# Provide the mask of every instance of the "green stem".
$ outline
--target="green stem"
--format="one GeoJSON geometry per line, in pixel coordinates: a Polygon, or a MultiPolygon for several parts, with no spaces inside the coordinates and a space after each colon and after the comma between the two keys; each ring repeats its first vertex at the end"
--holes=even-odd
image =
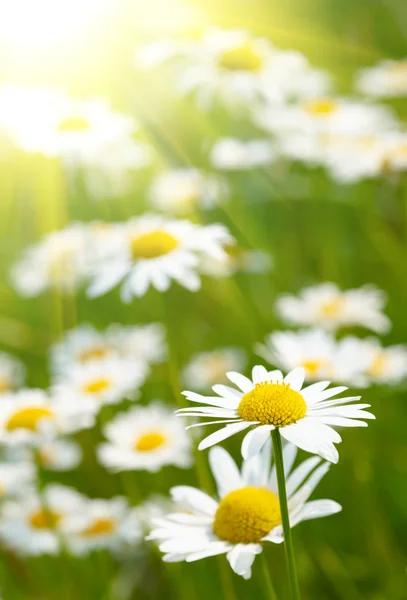
{"type": "Polygon", "coordinates": [[[298,582],[292,538],[289,517],[284,470],[282,447],[281,439],[279,429],[277,428],[272,431],[272,437],[275,463],[276,467],[280,507],[283,531],[287,565],[292,595],[293,600],[300,600],[300,592],[298,582]]]}
{"type": "Polygon", "coordinates": [[[277,600],[277,595],[273,585],[268,564],[265,555],[263,551],[261,555],[261,559],[262,569],[263,573],[269,600],[277,600]]]}

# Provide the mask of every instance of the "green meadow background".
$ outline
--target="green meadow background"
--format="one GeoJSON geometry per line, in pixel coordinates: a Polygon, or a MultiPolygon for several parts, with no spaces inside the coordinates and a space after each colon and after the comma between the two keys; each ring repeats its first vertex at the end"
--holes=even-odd
{"type": "MultiPolygon", "coordinates": [[[[282,328],[273,310],[277,295],[319,282],[334,281],[345,289],[372,282],[388,293],[387,313],[393,321],[392,331],[383,339],[386,344],[407,342],[407,178],[385,178],[350,186],[338,186],[321,170],[286,164],[228,176],[232,191],[230,202],[210,212],[193,215],[200,223],[224,222],[243,246],[267,250],[274,256],[274,270],[266,275],[239,274],[223,280],[205,279],[201,291],[194,295],[175,285],[165,295],[151,290],[144,298],[123,306],[117,291],[91,301],[82,292],[73,297],[50,292],[32,300],[17,296],[10,286],[9,268],[25,248],[47,232],[77,220],[124,220],[146,210],[145,192],[152,176],[164,166],[208,166],[207,150],[218,137],[256,135],[250,124],[219,109],[203,115],[190,100],[176,98],[170,70],[137,74],[132,65],[134,49],[143,41],[166,33],[165,2],[150,5],[128,0],[102,36],[96,52],[87,47],[82,57],[75,47],[59,61],[38,60],[34,65],[16,59],[11,67],[6,56],[0,57],[0,79],[42,84],[66,83],[77,96],[105,95],[115,107],[139,118],[145,138],[156,147],[157,159],[151,167],[135,175],[133,187],[126,196],[97,201],[87,196],[80,177],[74,189],[69,188],[58,162],[15,152],[0,162],[0,349],[18,355],[27,365],[29,386],[48,386],[47,348],[67,329],[86,321],[103,329],[112,322],[130,324],[157,321],[167,324],[169,361],[156,367],[142,391],[142,404],[159,397],[174,405],[182,405],[179,371],[194,352],[230,345],[242,346],[250,355],[250,366],[257,362],[251,348],[272,330],[282,328]]],[[[303,600],[405,600],[407,596],[407,482],[406,391],[392,387],[377,387],[362,391],[377,418],[367,429],[344,430],[339,461],[318,488],[315,497],[335,499],[343,505],[343,513],[324,520],[305,522],[293,531],[303,600]]],[[[401,58],[407,54],[407,4],[399,0],[208,0],[189,3],[193,28],[212,23],[224,27],[245,27],[272,40],[278,46],[302,50],[314,65],[327,69],[336,77],[338,93],[350,93],[354,70],[384,58],[401,58]]],[[[249,583],[234,575],[223,557],[187,564],[164,565],[152,544],[148,550],[119,561],[103,550],[81,559],[71,556],[22,558],[0,548],[0,584],[4,600],[207,600],[267,599],[262,561],[257,559],[249,583]]],[[[138,472],[110,476],[97,464],[94,449],[103,436],[97,428],[76,435],[84,450],[84,462],[74,473],[42,474],[43,482],[59,480],[94,498],[126,494],[135,505],[153,493],[167,494],[173,484],[193,484],[212,492],[213,484],[207,465],[207,453],[196,454],[196,469],[184,470],[166,467],[157,474],[138,472]]],[[[280,600],[289,600],[283,548],[268,543],[264,555],[280,600]]],[[[390,102],[402,118],[407,119],[406,99],[390,102]]],[[[238,439],[226,444],[239,457],[238,439]]],[[[109,420],[116,408],[101,413],[101,422],[109,420]]]]}

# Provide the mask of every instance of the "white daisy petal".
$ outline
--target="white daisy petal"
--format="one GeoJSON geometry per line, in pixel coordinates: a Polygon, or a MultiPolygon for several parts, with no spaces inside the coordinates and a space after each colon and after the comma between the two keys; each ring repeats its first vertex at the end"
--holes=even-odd
{"type": "Polygon", "coordinates": [[[305,377],[305,368],[299,367],[292,370],[284,379],[284,383],[289,384],[292,389],[296,391],[300,391],[304,381],[305,377]]]}
{"type": "Polygon", "coordinates": [[[267,381],[268,377],[268,373],[266,368],[265,367],[261,365],[256,365],[258,366],[253,367],[252,374],[252,379],[254,384],[264,382],[262,381],[267,381]]]}
{"type": "Polygon", "coordinates": [[[211,434],[200,442],[198,449],[203,450],[212,446],[224,440],[238,432],[242,431],[250,426],[250,423],[244,421],[234,424],[228,425],[221,429],[211,434]]]}
{"type": "Polygon", "coordinates": [[[176,486],[171,489],[171,495],[174,501],[175,502],[191,510],[211,516],[216,512],[218,504],[209,496],[201,491],[189,486],[176,486]]]}
{"type": "Polygon", "coordinates": [[[274,429],[274,425],[263,425],[253,429],[244,437],[241,450],[243,458],[247,460],[256,455],[260,451],[270,435],[270,432],[274,429]]]}
{"type": "Polygon", "coordinates": [[[230,381],[236,385],[245,393],[249,392],[255,387],[252,381],[243,375],[237,372],[227,372],[226,375],[230,381]]]}
{"type": "Polygon", "coordinates": [[[251,568],[256,555],[261,553],[262,549],[261,544],[238,544],[227,554],[227,558],[233,571],[245,579],[249,579],[251,576],[251,568]]]}
{"type": "Polygon", "coordinates": [[[210,449],[209,456],[209,461],[218,489],[218,493],[221,498],[229,492],[242,486],[242,478],[239,470],[235,462],[227,451],[220,447],[214,447],[210,449]]]}

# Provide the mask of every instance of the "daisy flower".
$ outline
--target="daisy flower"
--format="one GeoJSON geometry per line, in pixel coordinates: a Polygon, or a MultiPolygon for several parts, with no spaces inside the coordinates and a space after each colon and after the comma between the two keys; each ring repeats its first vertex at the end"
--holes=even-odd
{"type": "Polygon", "coordinates": [[[150,364],[161,363],[167,357],[166,336],[165,327],[160,323],[150,323],[130,326],[124,326],[117,324],[111,324],[106,331],[106,338],[117,350],[122,358],[141,361],[150,364]]]}
{"type": "Polygon", "coordinates": [[[226,199],[228,195],[227,184],[218,177],[212,174],[208,174],[193,168],[184,168],[164,172],[158,175],[153,182],[149,194],[149,199],[150,203],[154,209],[167,213],[178,215],[184,215],[193,212],[198,208],[211,209],[226,199]]]}
{"type": "Polygon", "coordinates": [[[9,498],[26,494],[34,489],[36,474],[36,470],[31,462],[26,461],[4,463],[0,463],[0,498],[2,501],[9,498]]]}
{"type": "Polygon", "coordinates": [[[371,285],[366,285],[360,288],[341,291],[335,283],[323,283],[318,285],[306,288],[301,291],[298,297],[291,295],[284,295],[277,300],[276,307],[277,313],[282,320],[292,325],[308,326],[317,325],[330,330],[334,330],[343,327],[353,327],[358,326],[367,328],[379,333],[386,333],[391,327],[391,323],[388,317],[382,312],[386,302],[386,296],[382,291],[371,285]]]}
{"type": "Polygon", "coordinates": [[[262,274],[267,273],[273,268],[273,258],[270,253],[259,249],[248,249],[235,245],[228,245],[224,248],[226,255],[226,260],[219,260],[212,257],[206,256],[202,258],[200,268],[201,272],[212,277],[217,278],[229,277],[237,272],[241,272],[251,274],[262,274]]]}
{"type": "MultiPolygon", "coordinates": [[[[166,562],[191,562],[212,556],[224,554],[234,572],[246,579],[251,578],[251,569],[256,555],[261,553],[265,542],[282,543],[283,535],[275,467],[270,468],[271,450],[271,440],[269,439],[257,456],[244,461],[240,471],[230,454],[222,448],[212,448],[209,457],[211,468],[217,484],[218,499],[214,499],[198,489],[187,486],[178,486],[171,489],[172,499],[184,508],[184,512],[173,512],[165,517],[154,519],[155,526],[147,539],[157,540],[166,562]]],[[[322,463],[318,457],[311,457],[292,470],[296,452],[295,446],[287,445],[284,449],[286,469],[289,516],[291,528],[305,520],[329,516],[340,511],[342,506],[331,500],[307,500],[329,468],[328,464],[322,463]]]]}
{"type": "Polygon", "coordinates": [[[73,223],[65,229],[49,233],[38,243],[28,248],[21,259],[13,267],[11,275],[14,286],[21,295],[29,297],[37,296],[47,289],[57,288],[67,292],[72,292],[81,284],[87,274],[91,257],[91,249],[85,225],[78,223],[73,223]]]}
{"type": "Polygon", "coordinates": [[[126,398],[133,399],[137,394],[139,388],[144,382],[148,373],[148,368],[145,363],[113,358],[72,367],[64,373],[57,376],[53,390],[56,396],[67,400],[75,399],[89,409],[98,412],[101,407],[106,404],[117,404],[126,398]]]}
{"type": "Polygon", "coordinates": [[[78,402],[77,398],[67,400],[60,397],[50,397],[45,391],[38,389],[23,389],[12,394],[4,395],[0,404],[0,440],[3,444],[10,445],[26,444],[38,446],[46,440],[62,434],[69,433],[93,426],[95,417],[78,402]]]}
{"type": "Polygon", "coordinates": [[[209,421],[192,425],[190,427],[221,423],[223,427],[202,440],[198,448],[202,450],[218,443],[240,432],[250,428],[242,442],[242,455],[246,460],[258,453],[269,437],[272,430],[278,428],[282,437],[305,451],[318,454],[323,458],[334,463],[338,462],[338,453],[333,443],[341,442],[341,437],[331,426],[349,427],[368,426],[362,419],[375,418],[372,414],[363,410],[371,405],[365,404],[350,404],[360,399],[360,396],[332,399],[348,388],[341,386],[328,389],[329,381],[318,382],[303,388],[305,371],[302,367],[292,370],[284,379],[280,370],[269,371],[263,366],[254,366],[251,379],[237,372],[230,372],[226,374],[229,380],[236,385],[238,389],[223,385],[216,385],[212,388],[216,395],[208,397],[189,391],[183,392],[187,399],[204,406],[180,409],[177,414],[184,417],[208,417],[209,421]]]}
{"type": "Polygon", "coordinates": [[[220,260],[225,256],[223,245],[234,243],[225,226],[219,225],[201,226],[185,220],[169,220],[160,216],[145,215],[130,220],[126,223],[113,226],[111,232],[103,239],[99,262],[94,269],[92,282],[88,290],[89,297],[96,297],[104,294],[124,280],[121,292],[122,301],[128,302],[135,296],[143,296],[151,285],[161,292],[167,291],[173,279],[192,292],[200,288],[200,279],[197,272],[201,255],[208,255],[220,260]]]}
{"type": "Polygon", "coordinates": [[[228,171],[233,171],[246,170],[266,167],[276,160],[277,154],[275,146],[268,140],[262,139],[254,139],[246,141],[234,138],[221,138],[213,146],[210,152],[210,159],[211,163],[216,169],[228,171]]]}
{"type": "Polygon", "coordinates": [[[229,371],[242,370],[246,365],[247,361],[247,357],[245,353],[242,349],[233,347],[226,347],[196,354],[192,357],[190,361],[185,367],[182,374],[182,378],[186,386],[196,387],[198,389],[205,389],[224,379],[223,383],[226,383],[225,373],[229,371]]]}
{"type": "Polygon", "coordinates": [[[366,362],[365,375],[368,381],[373,384],[398,384],[407,378],[407,347],[404,345],[395,345],[383,347],[379,339],[375,338],[370,338],[362,340],[354,338],[355,351],[364,356],[366,362]]]}
{"type": "Polygon", "coordinates": [[[104,429],[104,434],[109,442],[101,445],[98,450],[99,462],[112,471],[135,470],[146,470],[154,472],[167,465],[175,465],[182,468],[187,468],[191,466],[191,447],[189,438],[180,422],[169,408],[158,402],[153,402],[147,407],[135,407],[125,413],[118,414],[104,429]]]}
{"type": "Polygon", "coordinates": [[[69,550],[75,555],[81,556],[95,550],[106,548],[112,551],[119,551],[134,545],[141,540],[141,529],[136,516],[125,498],[117,497],[108,500],[100,499],[88,499],[83,503],[82,510],[75,515],[71,521],[69,534],[66,539],[69,550]]]}
{"type": "Polygon", "coordinates": [[[25,368],[21,361],[11,355],[4,352],[0,352],[0,395],[11,391],[16,388],[20,387],[23,383],[25,375],[25,368]]]}
{"type": "Polygon", "coordinates": [[[55,471],[69,471],[75,469],[80,464],[82,457],[82,450],[78,443],[70,439],[57,438],[43,443],[38,449],[37,457],[41,465],[44,469],[55,471]]]}
{"type": "Polygon", "coordinates": [[[322,379],[327,379],[348,384],[354,386],[365,386],[367,382],[365,372],[369,362],[365,352],[360,352],[359,339],[351,336],[347,336],[337,341],[331,332],[317,329],[294,332],[290,331],[276,331],[266,336],[265,343],[255,345],[255,352],[270,363],[288,371],[296,367],[303,367],[307,381],[318,381],[322,379]]]}
{"type": "Polygon", "coordinates": [[[5,503],[2,508],[2,519],[0,523],[0,538],[6,546],[22,555],[29,555],[56,554],[60,551],[61,543],[60,536],[69,530],[69,524],[74,515],[81,512],[83,505],[83,496],[71,488],[56,484],[50,484],[43,490],[43,499],[39,498],[34,492],[26,495],[17,501],[10,501],[5,503]]]}
{"type": "Polygon", "coordinates": [[[407,95],[407,58],[400,60],[385,60],[380,62],[376,65],[362,69],[356,74],[356,89],[360,92],[366,95],[381,98],[389,98],[407,95]]]}

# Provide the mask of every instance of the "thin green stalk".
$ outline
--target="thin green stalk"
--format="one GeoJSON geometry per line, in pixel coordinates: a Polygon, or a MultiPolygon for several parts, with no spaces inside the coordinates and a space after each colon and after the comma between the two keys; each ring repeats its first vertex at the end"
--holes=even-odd
{"type": "Polygon", "coordinates": [[[267,591],[269,600],[277,600],[277,595],[273,585],[272,580],[270,574],[270,570],[264,552],[262,552],[261,557],[261,564],[267,591]]]}
{"type": "Polygon", "coordinates": [[[276,467],[280,507],[284,537],[284,541],[288,571],[292,596],[293,600],[300,600],[300,593],[296,569],[295,558],[290,525],[286,489],[281,438],[278,427],[272,431],[272,437],[275,463],[276,467]]]}

